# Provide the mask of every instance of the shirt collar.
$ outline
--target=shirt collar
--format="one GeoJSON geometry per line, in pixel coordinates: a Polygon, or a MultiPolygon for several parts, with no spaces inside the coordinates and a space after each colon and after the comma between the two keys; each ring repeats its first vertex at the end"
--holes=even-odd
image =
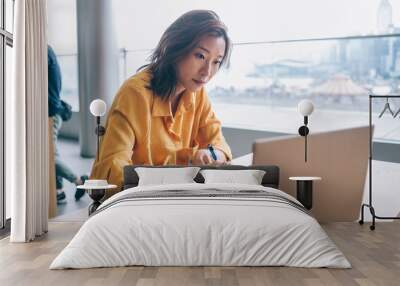
{"type": "MultiPolygon", "coordinates": [[[[153,95],[154,101],[152,109],[152,116],[155,117],[172,117],[172,113],[171,104],[169,100],[164,100],[160,97],[155,95],[153,95]]],[[[191,110],[194,108],[194,104],[195,94],[194,92],[185,91],[181,98],[182,104],[180,102],[180,106],[177,112],[186,112],[191,110]]]]}
{"type": "Polygon", "coordinates": [[[160,97],[155,95],[153,95],[154,100],[152,108],[152,116],[155,117],[166,117],[170,116],[172,117],[171,105],[169,101],[168,100],[164,100],[160,97]]]}

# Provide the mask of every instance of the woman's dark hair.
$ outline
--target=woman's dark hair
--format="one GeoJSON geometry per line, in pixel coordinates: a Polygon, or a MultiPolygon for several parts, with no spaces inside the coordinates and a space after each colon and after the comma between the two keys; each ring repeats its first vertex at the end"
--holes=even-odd
{"type": "Polygon", "coordinates": [[[225,52],[221,62],[220,66],[229,62],[231,47],[231,43],[227,33],[227,28],[220,20],[218,16],[215,12],[208,10],[194,10],[186,13],[181,16],[169,26],[162,36],[157,46],[150,57],[150,64],[146,65],[149,69],[152,75],[149,88],[158,96],[167,99],[174,94],[177,84],[177,74],[176,65],[179,61],[190,53],[198,44],[202,37],[209,35],[217,37],[223,37],[225,41],[225,52]]]}

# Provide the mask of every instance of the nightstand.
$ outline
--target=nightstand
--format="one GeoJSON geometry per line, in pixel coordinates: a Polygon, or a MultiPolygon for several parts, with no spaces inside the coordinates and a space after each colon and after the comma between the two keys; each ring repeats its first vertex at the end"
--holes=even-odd
{"type": "Polygon", "coordinates": [[[323,178],[319,177],[309,177],[303,176],[305,177],[289,177],[289,180],[296,181],[297,187],[297,200],[301,202],[304,206],[306,209],[310,210],[312,209],[313,201],[313,181],[320,180],[323,178]]]}

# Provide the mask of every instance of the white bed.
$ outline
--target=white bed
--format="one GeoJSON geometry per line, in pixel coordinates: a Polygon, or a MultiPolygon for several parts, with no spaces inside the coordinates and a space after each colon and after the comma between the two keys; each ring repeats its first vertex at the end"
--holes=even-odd
{"type": "Polygon", "coordinates": [[[125,190],[105,201],[94,215],[89,218],[72,240],[51,264],[50,269],[106,267],[135,265],[158,266],[275,266],[350,268],[350,264],[313,217],[305,212],[294,198],[278,190],[264,186],[231,184],[192,184],[183,184],[148,186],[139,186],[125,190]],[[165,192],[176,193],[172,196],[144,197],[148,194],[165,194],[165,192]],[[204,195],[198,196],[190,196],[194,192],[204,195]],[[223,193],[228,196],[218,196],[223,193]]]}

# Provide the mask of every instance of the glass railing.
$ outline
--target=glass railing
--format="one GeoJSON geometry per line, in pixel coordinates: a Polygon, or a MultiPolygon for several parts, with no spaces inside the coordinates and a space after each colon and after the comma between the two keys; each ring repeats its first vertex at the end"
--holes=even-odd
{"type": "MultiPolygon", "coordinates": [[[[224,126],[230,127],[288,133],[296,133],[303,120],[297,111],[297,104],[302,99],[311,99],[315,105],[315,111],[310,118],[310,128],[312,132],[344,128],[368,124],[368,94],[400,94],[400,34],[393,34],[384,36],[355,37],[235,44],[229,69],[222,69],[206,87],[216,113],[224,126]]],[[[388,113],[378,119],[378,115],[384,107],[386,101],[375,100],[373,108],[373,118],[375,127],[375,139],[400,142],[400,115],[395,119],[388,113]]],[[[64,80],[63,98],[74,105],[74,110],[78,110],[76,54],[68,57],[60,57],[64,80]]],[[[121,83],[145,63],[151,50],[121,50],[119,71],[121,83]]],[[[391,100],[391,108],[397,111],[400,107],[400,100],[391,100]]]]}
{"type": "MultiPolygon", "coordinates": [[[[359,37],[258,44],[235,45],[230,68],[218,74],[208,88],[216,112],[225,126],[296,134],[302,119],[297,111],[297,104],[302,99],[311,99],[315,105],[315,111],[310,118],[310,130],[315,131],[325,131],[368,124],[368,94],[400,94],[400,35],[392,35],[385,37],[359,37]]],[[[386,114],[381,118],[377,118],[387,101],[381,100],[374,100],[373,115],[376,139],[400,142],[400,116],[396,119],[386,114]]],[[[397,111],[400,107],[400,101],[392,100],[391,107],[397,111]]]]}

